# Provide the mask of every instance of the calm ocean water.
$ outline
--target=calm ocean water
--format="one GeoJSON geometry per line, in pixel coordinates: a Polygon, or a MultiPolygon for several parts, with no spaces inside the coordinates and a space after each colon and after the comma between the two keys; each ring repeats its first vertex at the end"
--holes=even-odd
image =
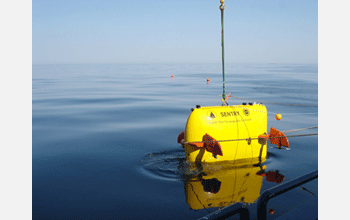
{"type": "MultiPolygon", "coordinates": [[[[215,190],[206,189],[204,182],[196,189],[195,182],[187,182],[189,173],[184,169],[185,155],[181,146],[177,142],[177,136],[184,128],[191,109],[197,105],[206,106],[221,105],[222,83],[221,64],[84,64],[79,65],[33,65],[32,76],[32,195],[33,219],[196,219],[215,211],[219,207],[206,207],[199,194],[215,195],[215,190]],[[190,201],[188,187],[192,187],[202,208],[197,209],[190,201]],[[208,85],[206,79],[211,78],[208,85]]],[[[238,97],[260,101],[306,105],[318,105],[318,65],[295,64],[226,64],[226,92],[238,97]]],[[[290,150],[279,150],[268,143],[268,158],[264,164],[265,172],[278,170],[285,178],[285,182],[318,169],[318,136],[289,138],[290,150]]],[[[268,129],[274,127],[282,131],[318,126],[318,107],[311,107],[265,104],[268,110],[268,129]],[[279,122],[274,119],[275,113],[281,113],[283,117],[279,122]]],[[[317,179],[270,201],[267,207],[274,210],[274,214],[268,214],[268,219],[274,219],[313,197],[318,195],[318,183],[317,179]]],[[[241,184],[240,194],[253,189],[255,193],[251,193],[253,202],[247,204],[252,219],[256,219],[256,201],[264,191],[279,184],[257,175],[258,180],[250,179],[248,185],[241,184]]],[[[221,180],[222,191],[227,184],[234,187],[236,183],[224,180],[219,173],[213,173],[213,179],[221,180]]],[[[238,175],[245,168],[239,168],[227,175],[238,181],[242,177],[238,175]]],[[[242,100],[229,98],[228,104],[241,104],[242,100]]],[[[318,133],[316,129],[297,132],[292,134],[318,133]]]]}

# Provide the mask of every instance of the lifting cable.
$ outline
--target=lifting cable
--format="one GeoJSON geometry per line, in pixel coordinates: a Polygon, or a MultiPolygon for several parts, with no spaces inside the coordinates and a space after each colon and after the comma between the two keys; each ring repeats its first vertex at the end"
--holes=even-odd
{"type": "Polygon", "coordinates": [[[223,104],[223,105],[227,105],[226,99],[225,88],[225,73],[224,56],[224,8],[225,10],[224,0],[220,0],[221,6],[220,4],[221,16],[221,36],[222,54],[222,63],[223,81],[223,89],[222,100],[226,100],[225,101],[223,104]]]}
{"type": "Polygon", "coordinates": [[[220,0],[221,6],[220,4],[221,16],[221,37],[222,55],[222,66],[223,84],[223,92],[222,96],[223,106],[227,106],[228,105],[227,101],[228,97],[232,97],[234,98],[246,100],[250,101],[254,101],[259,103],[263,103],[281,105],[300,106],[314,107],[318,107],[318,105],[307,105],[289,104],[280,103],[270,102],[263,102],[255,100],[246,99],[234,96],[231,96],[230,93],[226,96],[225,91],[225,76],[224,51],[224,8],[225,10],[224,0],[220,0]]]}

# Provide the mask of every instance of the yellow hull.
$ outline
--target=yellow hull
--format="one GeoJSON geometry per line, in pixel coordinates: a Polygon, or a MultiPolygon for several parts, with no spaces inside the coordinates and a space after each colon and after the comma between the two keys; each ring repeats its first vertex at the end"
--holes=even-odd
{"type": "Polygon", "coordinates": [[[266,159],[266,142],[257,139],[259,135],[267,134],[267,111],[265,106],[261,104],[252,104],[250,105],[222,106],[206,107],[198,107],[192,111],[187,121],[184,139],[185,144],[184,147],[187,160],[191,162],[205,162],[234,161],[238,160],[257,158],[260,162],[264,162],[266,159]],[[199,142],[203,141],[203,137],[206,133],[208,134],[220,143],[223,154],[223,156],[218,155],[214,155],[203,148],[196,147],[187,143],[194,142],[199,142]],[[244,139],[237,141],[228,141],[231,140],[236,140],[237,139],[244,139]]]}

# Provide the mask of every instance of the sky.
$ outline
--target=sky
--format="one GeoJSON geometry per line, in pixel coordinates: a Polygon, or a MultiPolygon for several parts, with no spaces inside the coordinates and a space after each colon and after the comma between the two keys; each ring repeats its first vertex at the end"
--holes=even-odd
{"type": "MultiPolygon", "coordinates": [[[[32,0],[32,64],[100,63],[221,63],[221,23],[220,0],[135,0],[131,1],[113,0],[62,0],[58,1],[32,0]]],[[[224,31],[225,63],[318,63],[318,0],[249,0],[241,1],[226,0],[224,14],[224,31]]]]}

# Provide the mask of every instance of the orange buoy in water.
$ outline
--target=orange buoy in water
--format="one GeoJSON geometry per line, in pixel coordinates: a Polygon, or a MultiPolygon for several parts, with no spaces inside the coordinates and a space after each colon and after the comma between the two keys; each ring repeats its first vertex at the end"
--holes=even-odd
{"type": "Polygon", "coordinates": [[[276,120],[281,120],[282,119],[282,115],[280,114],[276,114],[275,117],[276,120]]]}
{"type": "Polygon", "coordinates": [[[207,77],[207,83],[211,82],[210,81],[209,77],[208,79],[207,77]]]}
{"type": "Polygon", "coordinates": [[[274,214],[274,210],[272,209],[270,209],[268,210],[269,214],[274,214]]]}
{"type": "Polygon", "coordinates": [[[171,75],[171,78],[173,78],[173,75],[171,75]]]}

